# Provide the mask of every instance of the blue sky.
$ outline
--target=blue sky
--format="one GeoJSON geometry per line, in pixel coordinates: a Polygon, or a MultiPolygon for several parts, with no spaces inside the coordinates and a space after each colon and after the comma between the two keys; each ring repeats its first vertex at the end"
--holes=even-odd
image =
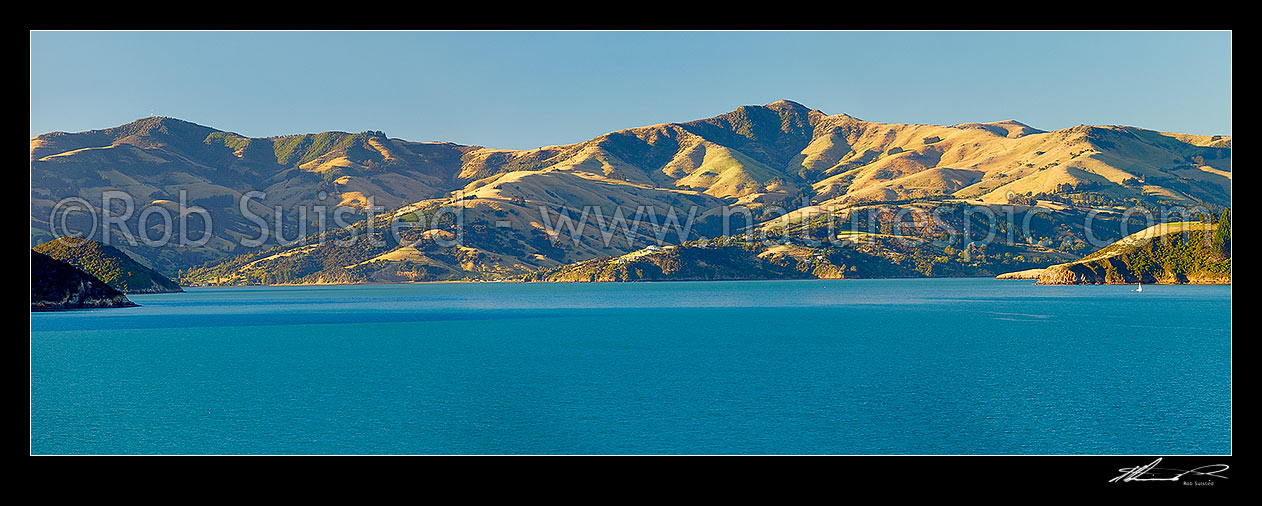
{"type": "Polygon", "coordinates": [[[712,117],[746,104],[763,104],[786,98],[831,114],[844,112],[869,121],[944,124],[1015,119],[1045,130],[1085,124],[1120,124],[1196,134],[1231,134],[1231,32],[31,32],[31,134],[111,127],[150,115],[170,116],[253,137],[325,131],[384,130],[389,136],[418,141],[449,141],[503,148],[525,148],[582,141],[607,132],[637,126],[712,117]]]}

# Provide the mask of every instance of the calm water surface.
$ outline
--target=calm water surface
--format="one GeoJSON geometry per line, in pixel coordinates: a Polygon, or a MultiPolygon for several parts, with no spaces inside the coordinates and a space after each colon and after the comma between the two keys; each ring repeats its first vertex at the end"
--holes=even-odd
{"type": "Polygon", "coordinates": [[[186,294],[132,295],[139,308],[31,314],[31,452],[36,453],[561,453],[1100,454],[1201,454],[1231,452],[1231,294],[1229,286],[1148,286],[1139,294],[1129,286],[1032,286],[1029,282],[982,279],[879,280],[590,284],[443,284],[190,289],[186,294]]]}

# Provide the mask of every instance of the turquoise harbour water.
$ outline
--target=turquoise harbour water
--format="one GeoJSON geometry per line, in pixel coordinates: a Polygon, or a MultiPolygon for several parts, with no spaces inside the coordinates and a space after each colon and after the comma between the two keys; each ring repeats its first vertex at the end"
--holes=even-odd
{"type": "Polygon", "coordinates": [[[1231,452],[1231,291],[1229,286],[1125,286],[1033,286],[1030,282],[981,279],[774,281],[599,284],[439,284],[189,289],[188,293],[132,296],[141,308],[31,314],[31,453],[116,453],[487,454],[515,453],[858,454],[1223,454],[1231,452]]]}

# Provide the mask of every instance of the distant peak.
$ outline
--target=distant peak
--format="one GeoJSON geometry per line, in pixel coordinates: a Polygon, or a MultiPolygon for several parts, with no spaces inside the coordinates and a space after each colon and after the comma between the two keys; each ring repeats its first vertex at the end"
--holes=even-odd
{"type": "Polygon", "coordinates": [[[142,118],[121,126],[104,130],[115,134],[119,132],[131,135],[146,135],[156,131],[165,133],[184,132],[197,132],[203,135],[216,129],[176,118],[164,116],[150,116],[142,118]]]}
{"type": "Polygon", "coordinates": [[[196,124],[176,118],[164,116],[149,116],[141,118],[129,123],[129,125],[196,125],[196,124]]]}
{"type": "Polygon", "coordinates": [[[807,111],[810,109],[801,104],[787,99],[783,99],[778,101],[767,104],[765,107],[776,110],[795,109],[807,111]]]}
{"type": "Polygon", "coordinates": [[[1021,127],[1028,128],[1034,128],[1029,125],[1014,119],[1010,119],[1008,120],[996,121],[988,124],[999,125],[1008,125],[1021,127]]]}
{"type": "Polygon", "coordinates": [[[1031,134],[1046,133],[1043,131],[1032,127],[1016,120],[1004,120],[984,123],[965,123],[952,125],[957,128],[968,128],[985,130],[1002,137],[1016,138],[1031,134]]]}

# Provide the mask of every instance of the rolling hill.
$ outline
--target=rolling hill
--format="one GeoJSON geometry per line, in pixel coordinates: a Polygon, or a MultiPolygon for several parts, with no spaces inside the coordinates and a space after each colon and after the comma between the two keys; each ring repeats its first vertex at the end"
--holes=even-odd
{"type": "Polygon", "coordinates": [[[1217,223],[1189,222],[1177,222],[1158,224],[1126,237],[1075,262],[1053,265],[1043,270],[1038,277],[1037,284],[1123,284],[1146,283],[1183,284],[1231,284],[1231,226],[1229,213],[1224,213],[1217,223]]]}
{"type": "MultiPolygon", "coordinates": [[[[501,279],[596,258],[630,253],[662,238],[643,229],[608,241],[598,226],[575,232],[550,226],[548,215],[621,217],[644,223],[676,211],[681,221],[692,210],[705,238],[720,235],[715,225],[723,205],[749,208],[760,228],[786,212],[848,213],[858,208],[919,202],[989,206],[1054,201],[1073,207],[1178,204],[1221,208],[1231,203],[1231,137],[1174,134],[1121,126],[1084,126],[1045,132],[1012,120],[947,126],[867,122],[845,114],[826,114],[790,101],[780,101],[691,122],[659,124],[616,131],[580,143],[519,150],[396,139],[379,132],[315,134],[252,138],[170,118],[147,118],[115,128],[78,133],[49,133],[31,139],[32,244],[51,239],[53,205],[62,198],[79,197],[98,206],[105,191],[121,190],[135,196],[138,208],[127,224],[137,231],[141,206],[173,206],[182,200],[207,209],[214,223],[211,241],[196,247],[157,247],[113,241],[167,274],[183,271],[187,282],[281,282],[404,281],[418,279],[501,279]],[[295,210],[315,206],[365,208],[369,199],[395,217],[428,216],[458,206],[464,220],[461,247],[440,247],[417,236],[348,253],[304,241],[287,244],[303,222],[295,210]],[[278,206],[284,211],[283,228],[259,247],[243,247],[240,240],[258,237],[258,225],[241,211],[242,196],[257,189],[267,195],[249,204],[250,213],[262,216],[278,206]]],[[[203,226],[198,216],[190,216],[188,235],[197,239],[203,226]]],[[[168,226],[149,222],[144,230],[159,236],[168,226]]],[[[362,230],[371,224],[363,214],[348,219],[362,230]]],[[[672,235],[663,241],[676,244],[691,238],[672,235]]]]}
{"type": "Polygon", "coordinates": [[[31,251],[31,311],[45,311],[115,307],[131,307],[136,306],[122,293],[90,275],[66,263],[54,259],[38,252],[31,251]]]}
{"type": "Polygon", "coordinates": [[[33,250],[74,266],[126,294],[149,293],[166,293],[183,291],[179,285],[152,269],[141,264],[119,249],[90,240],[82,240],[71,238],[61,238],[36,246],[33,250]]]}

